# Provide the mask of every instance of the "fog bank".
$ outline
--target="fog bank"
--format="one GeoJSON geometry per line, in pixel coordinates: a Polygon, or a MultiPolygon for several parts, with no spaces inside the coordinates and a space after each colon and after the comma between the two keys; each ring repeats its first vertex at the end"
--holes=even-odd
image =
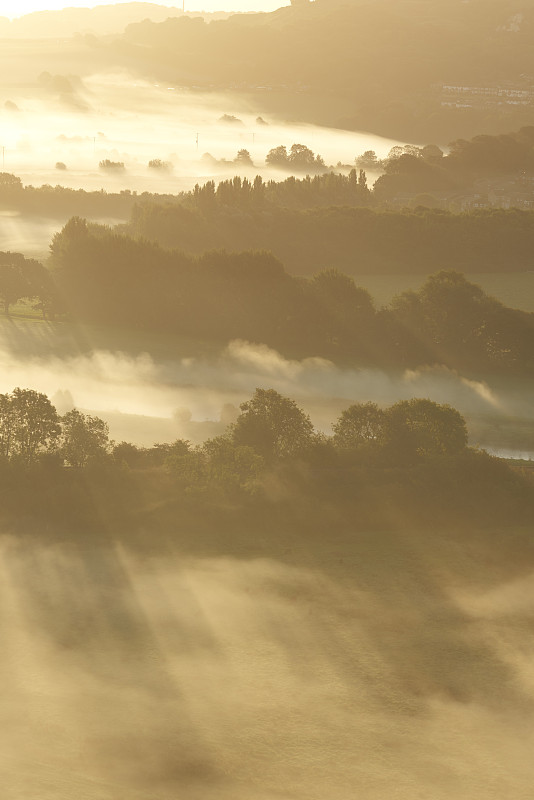
{"type": "Polygon", "coordinates": [[[152,355],[143,350],[143,336],[130,341],[131,349],[109,349],[90,344],[91,328],[86,329],[82,339],[74,337],[76,328],[35,323],[10,322],[0,326],[0,392],[11,391],[16,385],[45,392],[63,413],[73,406],[96,414],[109,421],[112,438],[150,445],[157,441],[185,438],[198,442],[223,432],[227,424],[235,419],[239,405],[250,397],[257,387],[272,388],[294,399],[305,408],[319,430],[330,433],[332,423],[350,403],[373,401],[384,407],[402,399],[425,397],[455,406],[467,417],[472,443],[494,450],[534,452],[532,432],[533,409],[529,399],[534,388],[531,381],[496,380],[489,382],[469,379],[443,367],[388,373],[382,370],[341,368],[324,359],[290,360],[264,345],[233,340],[225,349],[203,352],[192,343],[165,339],[165,350],[152,355]]]}
{"type": "Polygon", "coordinates": [[[235,174],[250,175],[260,174],[273,178],[287,177],[288,173],[265,168],[265,157],[269,150],[279,145],[304,144],[323,156],[327,164],[341,162],[352,166],[356,156],[373,148],[381,158],[398,142],[369,134],[287,122],[270,117],[261,109],[237,94],[210,93],[151,83],[128,74],[58,75],[44,72],[42,63],[35,66],[35,75],[26,86],[11,86],[0,78],[0,122],[3,132],[4,170],[19,175],[24,183],[61,185],[73,188],[162,192],[177,192],[192,188],[197,181],[223,179],[235,174]],[[248,149],[255,166],[248,169],[233,163],[239,149],[248,149]],[[99,169],[99,162],[106,159],[125,164],[124,172],[107,172],[99,169]],[[148,169],[148,162],[154,159],[170,161],[172,172],[160,172],[148,169]],[[55,170],[56,162],[63,162],[68,169],[55,170]],[[208,152],[216,161],[203,158],[208,152]]]}

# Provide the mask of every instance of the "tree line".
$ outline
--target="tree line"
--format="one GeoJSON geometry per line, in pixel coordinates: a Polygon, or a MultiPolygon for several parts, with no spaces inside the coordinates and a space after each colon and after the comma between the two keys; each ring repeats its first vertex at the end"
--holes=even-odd
{"type": "Polygon", "coordinates": [[[367,291],[357,286],[352,278],[334,269],[323,270],[309,279],[290,275],[272,254],[265,252],[230,253],[216,250],[194,258],[179,251],[165,250],[150,241],[133,239],[108,228],[74,218],[52,239],[50,265],[58,292],[76,318],[103,323],[120,324],[221,342],[238,339],[266,344],[291,357],[321,356],[339,363],[403,368],[438,363],[475,373],[498,371],[528,374],[533,373],[534,315],[505,307],[459,273],[446,270],[430,277],[418,292],[405,292],[395,298],[389,307],[377,309],[367,291]]]}
{"type": "MultiPolygon", "coordinates": [[[[524,192],[530,193],[530,184],[525,180],[534,174],[534,126],[526,126],[515,132],[491,136],[486,134],[477,135],[470,140],[460,139],[453,141],[449,146],[447,155],[434,146],[416,147],[411,145],[393,148],[388,158],[378,164],[384,173],[377,180],[373,188],[373,196],[376,203],[381,204],[396,196],[415,196],[431,192],[450,194],[474,191],[481,180],[505,177],[523,181],[524,192]]],[[[363,168],[368,168],[368,159],[363,158],[359,161],[363,168]]],[[[372,152],[363,155],[370,157],[372,162],[372,152]]]]}
{"type": "Polygon", "coordinates": [[[334,503],[341,513],[349,510],[355,529],[371,524],[395,526],[413,518],[442,526],[452,515],[471,523],[474,513],[480,522],[521,522],[534,510],[534,487],[528,474],[469,446],[465,421],[456,409],[424,399],[411,399],[382,409],[373,403],[352,403],[332,426],[332,436],[316,432],[308,415],[292,400],[271,389],[258,388],[250,399],[241,404],[239,416],[224,433],[195,447],[184,439],[143,448],[127,442],[111,443],[107,426],[102,420],[74,409],[60,417],[46,396],[33,390],[17,388],[9,394],[0,395],[0,493],[4,516],[12,507],[20,514],[20,502],[26,503],[29,511],[44,514],[46,519],[94,523],[104,510],[127,524],[132,507],[171,508],[178,501],[203,514],[208,506],[232,502],[241,516],[247,506],[261,512],[274,504],[294,513],[309,515],[309,504],[334,503]]]}
{"type": "MultiPolygon", "coordinates": [[[[367,151],[355,158],[355,163],[327,167],[322,158],[304,144],[293,144],[289,150],[283,145],[271,149],[265,159],[265,165],[302,174],[301,178],[291,176],[284,180],[264,180],[260,175],[251,180],[238,176],[218,182],[208,181],[192,190],[173,194],[124,190],[118,193],[69,189],[58,185],[24,186],[20,178],[10,173],[0,173],[0,208],[49,217],[71,215],[105,217],[136,220],[138,204],[180,206],[212,217],[230,210],[247,210],[308,209],[337,206],[384,208],[394,197],[415,198],[434,192],[451,194],[472,191],[479,179],[509,176],[524,180],[534,174],[534,125],[512,133],[494,136],[478,135],[470,140],[461,139],[453,141],[445,154],[437,145],[418,146],[410,145],[393,147],[386,158],[378,159],[374,151],[367,151]],[[367,184],[367,171],[382,173],[370,189],[367,184]]],[[[233,161],[215,162],[226,167],[243,166],[248,172],[255,167],[248,151],[242,148],[233,161]]],[[[173,166],[160,159],[152,159],[148,165],[153,171],[166,172],[173,166]]],[[[124,163],[106,160],[99,162],[102,169],[124,168],[124,163]]]]}
{"type": "Polygon", "coordinates": [[[194,471],[195,460],[204,462],[211,474],[218,465],[224,470],[232,468],[243,470],[246,480],[251,480],[262,466],[302,456],[307,457],[315,448],[320,455],[323,448],[363,454],[382,454],[386,459],[409,462],[419,457],[457,454],[466,448],[468,439],[465,421],[455,408],[422,399],[398,402],[388,409],[381,409],[375,403],[352,404],[333,425],[333,436],[328,437],[315,431],[310,418],[294,401],[279,394],[276,390],[258,388],[251,399],[241,404],[241,413],[224,434],[194,449],[184,440],[143,449],[124,441],[117,445],[109,440],[109,426],[98,417],[84,414],[75,408],[60,416],[46,395],[31,389],[16,388],[10,393],[0,394],[0,459],[28,467],[44,456],[56,456],[64,465],[80,468],[108,456],[134,467],[142,465],[155,466],[165,464],[194,471]]]}
{"type": "Polygon", "coordinates": [[[0,209],[20,212],[25,215],[49,218],[65,218],[74,214],[104,218],[127,219],[139,199],[167,202],[171,202],[175,196],[171,194],[144,193],[138,194],[129,190],[123,190],[117,193],[107,192],[103,190],[89,191],[82,189],[73,189],[59,185],[53,186],[47,184],[37,187],[30,185],[24,185],[19,177],[12,173],[0,173],[0,209]]]}
{"type": "Polygon", "coordinates": [[[440,269],[457,269],[470,272],[512,272],[528,270],[532,267],[532,250],[534,242],[534,212],[520,209],[482,209],[458,214],[431,208],[385,210],[346,206],[317,207],[305,209],[286,207],[258,207],[254,205],[218,205],[206,196],[212,192],[209,188],[197,208],[190,208],[177,204],[140,203],[133,211],[130,222],[125,228],[132,236],[149,239],[166,247],[177,248],[195,254],[214,248],[271,250],[292,271],[302,274],[310,274],[326,265],[334,265],[353,274],[425,274],[440,269]]]}

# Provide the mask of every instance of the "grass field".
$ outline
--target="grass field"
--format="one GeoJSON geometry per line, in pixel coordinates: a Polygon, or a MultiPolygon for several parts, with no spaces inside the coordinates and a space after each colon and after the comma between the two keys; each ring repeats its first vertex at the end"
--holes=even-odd
{"type": "Polygon", "coordinates": [[[237,530],[216,523],[211,531],[192,522],[173,521],[159,546],[156,538],[145,553],[114,536],[111,544],[77,539],[59,544],[40,536],[0,536],[0,609],[2,700],[0,704],[2,793],[8,800],[176,800],[338,800],[431,797],[435,800],[531,800],[534,777],[531,713],[534,700],[532,668],[532,545],[527,531],[510,530],[444,534],[407,531],[354,534],[334,517],[329,528],[296,529],[273,522],[237,530]]]}

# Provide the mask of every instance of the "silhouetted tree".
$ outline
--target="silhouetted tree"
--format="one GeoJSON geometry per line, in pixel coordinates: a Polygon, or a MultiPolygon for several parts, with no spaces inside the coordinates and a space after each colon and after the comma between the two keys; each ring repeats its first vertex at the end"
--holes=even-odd
{"type": "Polygon", "coordinates": [[[52,451],[56,446],[61,429],[57,412],[46,395],[33,390],[16,388],[12,393],[0,396],[0,443],[3,456],[8,459],[15,459],[26,465],[31,464],[40,452],[52,451]]]}
{"type": "Polygon", "coordinates": [[[153,159],[148,162],[148,166],[150,169],[162,172],[170,172],[172,169],[172,163],[161,159],[153,159]]]}
{"type": "Polygon", "coordinates": [[[205,458],[206,474],[207,480],[218,483],[227,490],[234,491],[238,490],[253,491],[254,483],[260,474],[264,465],[264,459],[249,446],[245,445],[236,445],[229,436],[220,436],[206,441],[201,448],[205,458]]]}
{"type": "Polygon", "coordinates": [[[457,410],[447,404],[439,404],[428,399],[413,399],[398,402],[388,410],[386,431],[387,445],[393,456],[408,460],[415,456],[455,455],[466,449],[468,437],[465,420],[457,410]]]}
{"type": "Polygon", "coordinates": [[[252,159],[248,150],[244,149],[240,149],[237,154],[235,160],[234,158],[235,163],[240,165],[250,167],[254,166],[252,159]]]}
{"type": "Polygon", "coordinates": [[[62,456],[71,467],[85,467],[89,461],[106,456],[110,449],[109,427],[103,420],[95,416],[86,415],[74,408],[61,418],[62,432],[60,446],[62,456]]]}
{"type": "Polygon", "coordinates": [[[265,159],[266,165],[279,168],[287,168],[288,164],[288,155],[287,150],[285,146],[277,146],[269,151],[265,159]]]}
{"type": "Polygon", "coordinates": [[[297,405],[294,401],[281,395],[273,389],[265,389],[257,388],[251,400],[240,405],[241,413],[232,429],[232,437],[235,444],[249,446],[268,461],[275,459],[291,457],[304,450],[313,443],[314,431],[311,420],[297,405]]]}
{"type": "Polygon", "coordinates": [[[361,404],[354,404],[344,411],[338,420],[333,426],[333,443],[338,449],[354,450],[363,447],[383,445],[385,438],[387,419],[386,413],[373,402],[368,402],[361,404]]]}
{"type": "Polygon", "coordinates": [[[122,172],[125,170],[125,166],[124,162],[112,161],[109,159],[104,159],[99,162],[99,168],[103,170],[108,171],[122,172]]]}

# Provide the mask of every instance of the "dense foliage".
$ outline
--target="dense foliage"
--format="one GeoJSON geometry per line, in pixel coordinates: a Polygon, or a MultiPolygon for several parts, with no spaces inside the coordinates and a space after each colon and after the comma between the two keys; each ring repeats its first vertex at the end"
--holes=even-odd
{"type": "Polygon", "coordinates": [[[438,269],[458,269],[471,272],[504,272],[531,269],[534,240],[534,211],[489,209],[459,214],[433,209],[382,211],[345,206],[306,209],[276,208],[261,209],[229,206],[215,207],[208,213],[202,208],[191,210],[178,205],[148,204],[136,206],[128,230],[135,236],[150,239],[168,247],[175,247],[197,254],[211,248],[246,249],[268,249],[284,262],[290,270],[304,275],[331,265],[355,274],[429,273],[438,269]]]}
{"type": "Polygon", "coordinates": [[[224,434],[194,448],[184,439],[143,449],[127,442],[110,443],[105,422],[73,409],[60,419],[47,397],[31,390],[16,389],[11,395],[0,395],[0,458],[2,517],[19,517],[22,505],[27,516],[38,515],[42,523],[90,528],[94,535],[108,532],[102,519],[113,520],[113,530],[126,526],[140,514],[143,526],[170,510],[190,511],[199,523],[211,507],[227,508],[230,500],[237,515],[283,513],[311,520],[333,504],[340,514],[349,513],[353,530],[421,524],[442,527],[455,523],[523,524],[534,511],[534,488],[528,474],[512,468],[502,461],[468,447],[465,421],[455,409],[423,399],[404,400],[382,410],[369,403],[349,406],[333,426],[334,436],[316,433],[304,410],[272,389],[257,389],[252,398],[241,405],[241,414],[224,434]]]}
{"type": "Polygon", "coordinates": [[[228,253],[223,251],[208,252],[197,258],[173,251],[73,218],[51,244],[51,267],[60,292],[77,318],[168,332],[224,342],[235,338],[264,343],[292,356],[319,356],[352,363],[401,367],[439,363],[473,372],[504,371],[529,374],[533,371],[534,315],[509,309],[455,272],[441,272],[429,279],[418,292],[407,292],[395,299],[390,308],[376,310],[367,291],[356,286],[351,278],[333,269],[323,271],[311,279],[297,278],[286,273],[281,263],[267,252],[228,253]]]}

